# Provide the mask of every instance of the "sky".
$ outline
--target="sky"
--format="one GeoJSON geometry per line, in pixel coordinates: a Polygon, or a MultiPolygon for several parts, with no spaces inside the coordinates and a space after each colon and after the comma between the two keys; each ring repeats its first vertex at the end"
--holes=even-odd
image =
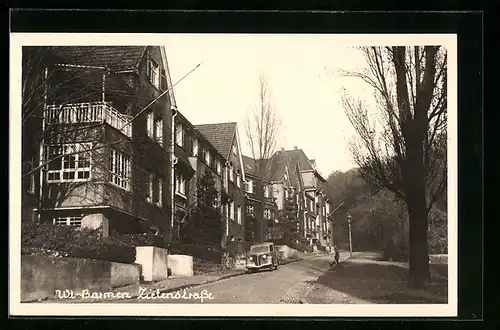
{"type": "Polygon", "coordinates": [[[245,132],[247,115],[258,105],[259,74],[265,75],[271,95],[272,103],[281,119],[277,149],[292,149],[296,146],[302,149],[310,159],[315,159],[319,172],[326,177],[333,171],[345,171],[355,166],[349,151],[348,142],[352,139],[354,132],[340,103],[340,89],[344,87],[357,96],[372,94],[358,79],[343,77],[335,73],[335,69],[358,70],[363,64],[363,59],[358,50],[336,41],[332,35],[171,35],[167,36],[165,45],[171,77],[174,84],[198,64],[203,64],[179,83],[174,89],[178,110],[194,124],[225,122],[237,122],[243,154],[251,155],[245,132]]]}

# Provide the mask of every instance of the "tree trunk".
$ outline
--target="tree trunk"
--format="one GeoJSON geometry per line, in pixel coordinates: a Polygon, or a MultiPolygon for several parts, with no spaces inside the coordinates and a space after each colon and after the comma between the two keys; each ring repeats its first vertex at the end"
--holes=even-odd
{"type": "Polygon", "coordinates": [[[409,183],[407,193],[407,203],[409,219],[409,287],[420,287],[430,279],[428,252],[427,229],[428,231],[428,216],[425,189],[424,170],[422,154],[422,150],[418,143],[414,143],[414,140],[407,144],[408,166],[405,180],[409,183]]]}
{"type": "Polygon", "coordinates": [[[409,285],[412,287],[420,287],[427,281],[430,279],[429,267],[427,233],[427,215],[425,199],[416,197],[408,203],[409,219],[410,222],[409,227],[409,285]]]}

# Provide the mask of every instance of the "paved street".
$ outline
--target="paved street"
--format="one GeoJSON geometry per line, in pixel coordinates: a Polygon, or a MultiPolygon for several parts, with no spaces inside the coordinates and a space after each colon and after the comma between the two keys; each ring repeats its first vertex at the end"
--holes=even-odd
{"type": "Polygon", "coordinates": [[[315,280],[323,274],[329,267],[329,263],[332,259],[332,256],[320,256],[322,257],[311,258],[280,266],[277,270],[271,271],[264,271],[240,276],[220,281],[215,283],[198,286],[180,292],[184,297],[188,297],[191,293],[191,299],[181,298],[175,299],[175,292],[170,293],[168,297],[164,299],[135,299],[112,301],[114,303],[201,303],[200,299],[195,299],[194,294],[201,294],[205,290],[205,296],[211,294],[213,299],[205,298],[203,303],[298,303],[298,299],[305,296],[315,280]]]}

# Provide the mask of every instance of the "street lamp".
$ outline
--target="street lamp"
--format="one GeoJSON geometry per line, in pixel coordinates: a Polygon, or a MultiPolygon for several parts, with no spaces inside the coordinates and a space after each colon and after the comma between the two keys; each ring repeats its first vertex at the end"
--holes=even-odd
{"type": "Polygon", "coordinates": [[[350,213],[347,214],[347,218],[349,229],[349,243],[350,253],[350,257],[352,257],[352,243],[351,228],[352,218],[350,214],[350,213]]]}

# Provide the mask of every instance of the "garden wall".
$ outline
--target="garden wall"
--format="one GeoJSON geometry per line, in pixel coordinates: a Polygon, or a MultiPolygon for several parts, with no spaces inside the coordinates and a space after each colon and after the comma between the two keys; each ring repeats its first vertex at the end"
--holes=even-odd
{"type": "Polygon", "coordinates": [[[127,264],[98,260],[88,259],[66,258],[22,255],[21,260],[21,301],[31,301],[54,297],[55,290],[74,290],[75,292],[86,289],[90,291],[110,291],[112,288],[139,283],[141,271],[141,266],[136,264],[127,264]]]}

